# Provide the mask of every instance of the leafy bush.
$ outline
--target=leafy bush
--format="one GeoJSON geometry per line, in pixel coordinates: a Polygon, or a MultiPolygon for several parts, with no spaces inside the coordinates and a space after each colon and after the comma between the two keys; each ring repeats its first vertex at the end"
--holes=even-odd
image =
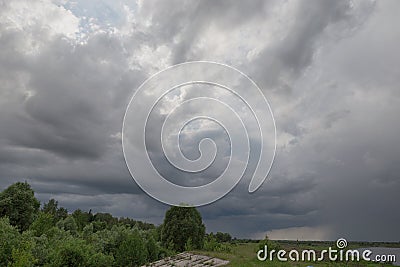
{"type": "Polygon", "coordinates": [[[232,248],[231,244],[227,243],[222,243],[218,242],[216,238],[212,235],[208,235],[204,243],[204,250],[208,251],[219,252],[231,252],[232,248]]]}

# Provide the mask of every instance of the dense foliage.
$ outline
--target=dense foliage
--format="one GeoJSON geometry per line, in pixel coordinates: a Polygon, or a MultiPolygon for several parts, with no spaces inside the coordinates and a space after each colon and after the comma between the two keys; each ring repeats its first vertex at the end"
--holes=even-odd
{"type": "Polygon", "coordinates": [[[39,202],[34,196],[34,192],[28,183],[17,182],[9,187],[0,194],[0,217],[7,216],[9,219],[11,224],[17,226],[20,231],[27,230],[29,226],[34,220],[37,212],[40,206],[39,202]]]}
{"type": "Polygon", "coordinates": [[[78,209],[71,213],[64,208],[58,206],[57,200],[51,199],[40,208],[40,204],[29,184],[17,182],[0,193],[0,266],[117,266],[140,266],[183,250],[204,249],[212,251],[224,251],[226,246],[224,242],[228,242],[232,239],[229,234],[219,233],[206,235],[204,225],[200,214],[194,207],[172,207],[167,211],[164,222],[161,226],[157,227],[151,224],[127,218],[117,218],[108,213],[97,213],[93,214],[91,210],[85,211],[78,209]]]}
{"type": "Polygon", "coordinates": [[[112,266],[140,266],[144,264],[170,255],[175,252],[162,248],[157,227],[151,224],[127,218],[117,218],[107,213],[98,213],[94,214],[90,211],[75,210],[71,215],[65,208],[58,206],[58,202],[53,199],[44,204],[41,210],[39,201],[35,198],[34,193],[29,184],[17,182],[0,193],[0,266],[112,266]]]}
{"type": "Polygon", "coordinates": [[[200,213],[196,209],[192,207],[178,207],[174,206],[169,209],[166,213],[164,222],[162,226],[161,239],[164,245],[169,248],[178,251],[182,251],[187,250],[198,249],[202,248],[204,243],[205,229],[200,213]]]}

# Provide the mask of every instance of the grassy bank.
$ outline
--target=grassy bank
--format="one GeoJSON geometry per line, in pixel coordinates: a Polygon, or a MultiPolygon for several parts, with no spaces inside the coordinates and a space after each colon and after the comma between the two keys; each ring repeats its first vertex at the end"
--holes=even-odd
{"type": "MultiPolygon", "coordinates": [[[[390,264],[384,264],[364,262],[332,262],[328,261],[318,262],[279,262],[276,258],[273,262],[269,261],[263,262],[258,260],[256,256],[258,249],[258,244],[254,243],[239,243],[241,244],[232,245],[230,252],[218,252],[198,251],[194,251],[194,253],[215,257],[231,261],[228,266],[235,267],[267,266],[277,267],[284,266],[302,266],[300,267],[311,266],[317,267],[334,266],[361,267],[366,266],[371,267],[394,266],[390,264]]],[[[317,251],[321,249],[326,249],[327,247],[320,244],[316,245],[288,243],[282,243],[281,245],[284,250],[288,251],[295,248],[300,250],[305,249],[313,248],[317,251]]]]}

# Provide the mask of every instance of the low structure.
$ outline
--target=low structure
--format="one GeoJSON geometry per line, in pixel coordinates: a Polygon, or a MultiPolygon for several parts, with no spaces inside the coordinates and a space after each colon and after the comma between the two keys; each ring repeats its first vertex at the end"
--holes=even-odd
{"type": "Polygon", "coordinates": [[[210,267],[222,266],[227,265],[229,261],[202,255],[198,255],[186,252],[184,252],[171,257],[169,257],[147,265],[141,267],[173,267],[171,266],[178,267],[201,267],[205,266],[210,267]]]}

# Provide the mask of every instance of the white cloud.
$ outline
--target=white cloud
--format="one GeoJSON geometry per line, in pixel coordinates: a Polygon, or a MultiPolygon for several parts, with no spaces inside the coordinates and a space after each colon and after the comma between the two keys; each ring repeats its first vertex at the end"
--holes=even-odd
{"type": "MultiPolygon", "coordinates": [[[[64,7],[55,5],[49,0],[27,1],[18,0],[16,1],[6,1],[2,6],[1,16],[0,19],[3,25],[6,25],[5,29],[9,30],[15,28],[31,35],[45,30],[48,34],[53,35],[61,34],[69,38],[75,38],[76,34],[79,30],[79,19],[73,15],[71,11],[65,9],[64,7]]],[[[35,35],[30,37],[34,39],[35,35]]],[[[40,41],[38,40],[30,40],[33,41],[40,41]]]]}

